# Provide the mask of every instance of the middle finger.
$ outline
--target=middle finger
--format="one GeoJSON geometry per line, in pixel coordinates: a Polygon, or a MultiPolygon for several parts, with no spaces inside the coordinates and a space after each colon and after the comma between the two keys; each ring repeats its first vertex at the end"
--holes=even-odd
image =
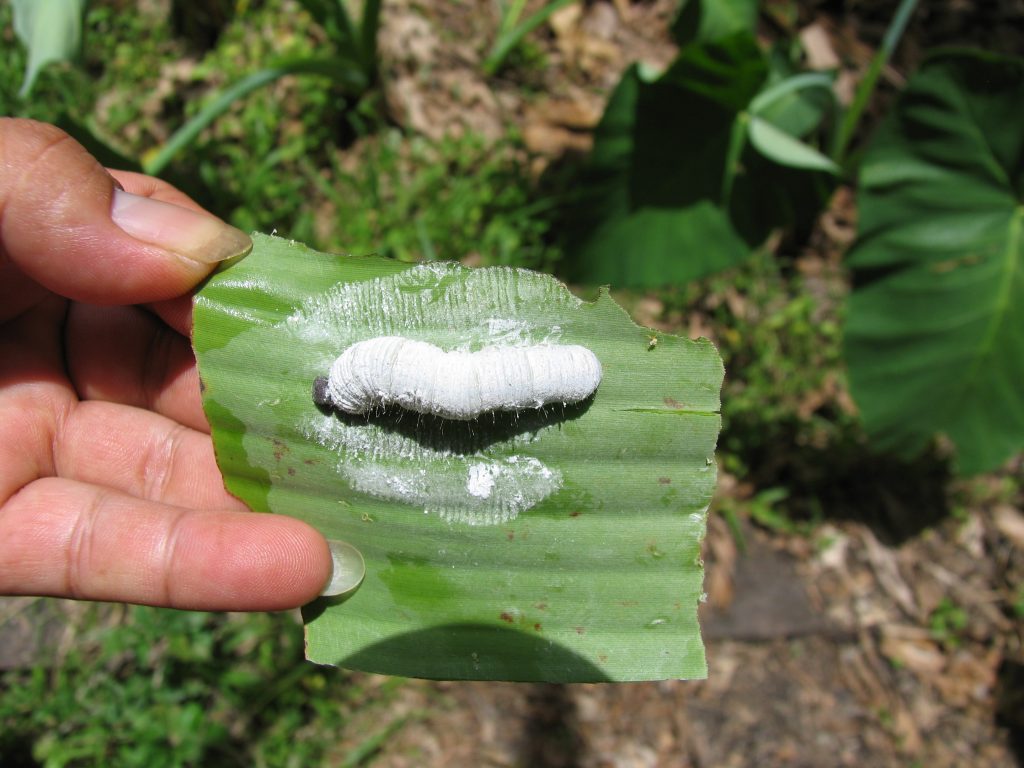
{"type": "Polygon", "coordinates": [[[126,405],[88,400],[75,405],[61,425],[54,442],[54,469],[58,476],[86,483],[108,487],[139,498],[177,506],[201,509],[246,509],[245,505],[225,490],[209,435],[189,428],[156,413],[126,405]]]}
{"type": "Polygon", "coordinates": [[[100,400],[152,410],[195,430],[208,432],[209,428],[202,409],[199,379],[189,341],[146,310],[132,306],[103,307],[76,303],[71,305],[66,323],[67,362],[69,376],[81,400],[100,400]]]}

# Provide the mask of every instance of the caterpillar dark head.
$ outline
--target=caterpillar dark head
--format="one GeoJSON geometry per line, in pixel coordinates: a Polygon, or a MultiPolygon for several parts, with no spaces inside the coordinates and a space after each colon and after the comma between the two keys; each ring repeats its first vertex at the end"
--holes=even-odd
{"type": "Polygon", "coordinates": [[[325,408],[331,408],[333,405],[328,388],[328,378],[325,376],[315,377],[313,384],[312,393],[313,401],[318,407],[325,408]]]}

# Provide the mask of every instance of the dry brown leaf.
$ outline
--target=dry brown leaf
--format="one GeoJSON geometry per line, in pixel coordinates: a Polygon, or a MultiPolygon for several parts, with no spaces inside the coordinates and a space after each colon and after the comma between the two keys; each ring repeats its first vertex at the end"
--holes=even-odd
{"type": "Polygon", "coordinates": [[[429,21],[417,13],[407,9],[402,12],[386,13],[382,15],[382,25],[377,39],[382,59],[390,64],[404,65],[413,69],[430,65],[437,59],[441,41],[429,21]]]}
{"type": "Polygon", "coordinates": [[[707,317],[700,313],[694,313],[689,316],[687,323],[687,336],[691,339],[706,338],[714,342],[718,339],[715,327],[709,322],[707,317]]]}
{"type": "Polygon", "coordinates": [[[602,113],[602,107],[600,102],[585,98],[584,93],[575,94],[573,99],[546,99],[541,101],[528,110],[527,114],[529,118],[580,131],[588,131],[594,128],[600,120],[602,113]]]}
{"type": "Polygon", "coordinates": [[[978,513],[971,512],[965,519],[956,534],[956,540],[974,559],[981,559],[985,554],[984,538],[985,532],[981,517],[978,513]]]}
{"type": "Polygon", "coordinates": [[[866,529],[862,533],[866,553],[878,580],[879,584],[883,589],[909,617],[918,617],[919,611],[913,593],[900,573],[896,556],[894,552],[881,545],[870,530],[866,529]]]}
{"type": "Polygon", "coordinates": [[[892,728],[899,737],[899,745],[901,753],[912,755],[916,754],[922,749],[923,743],[919,728],[912,714],[901,705],[894,714],[892,728]]]}
{"type": "Polygon", "coordinates": [[[934,679],[933,683],[948,704],[960,708],[965,707],[973,701],[983,702],[988,699],[996,681],[996,664],[990,659],[980,658],[962,649],[956,653],[947,668],[946,673],[934,679]]]}
{"type": "Polygon", "coordinates": [[[664,312],[664,302],[654,296],[647,295],[641,298],[632,308],[631,313],[637,323],[645,327],[659,327],[654,324],[659,322],[664,312]]]}
{"type": "Polygon", "coordinates": [[[888,626],[883,631],[881,643],[881,652],[889,659],[907,668],[919,676],[924,677],[936,674],[945,669],[946,659],[937,644],[929,640],[903,638],[888,632],[888,626]]]}
{"type": "Polygon", "coordinates": [[[576,34],[581,17],[582,19],[583,9],[582,4],[574,3],[553,13],[549,19],[549,24],[559,40],[569,38],[576,34]]]}
{"type": "Polygon", "coordinates": [[[490,141],[498,140],[505,128],[498,101],[479,74],[468,68],[458,68],[442,72],[433,77],[410,75],[388,78],[385,94],[390,112],[396,121],[410,129],[435,140],[448,136],[459,136],[469,133],[479,135],[490,141]]]}
{"type": "Polygon", "coordinates": [[[718,515],[714,515],[709,518],[707,535],[705,543],[709,557],[705,580],[705,589],[707,596],[707,605],[716,609],[726,609],[732,604],[734,597],[734,576],[738,551],[732,534],[724,520],[718,515]]]}
{"type": "Polygon", "coordinates": [[[554,157],[562,156],[569,150],[582,153],[589,152],[593,142],[592,137],[588,134],[580,133],[567,128],[540,121],[527,123],[523,129],[523,136],[525,144],[531,152],[554,157]]]}
{"type": "Polygon", "coordinates": [[[807,56],[807,64],[810,69],[817,70],[829,70],[838,68],[841,63],[840,59],[834,48],[827,29],[822,22],[817,21],[800,30],[799,38],[807,56]]]}
{"type": "Polygon", "coordinates": [[[1018,549],[1024,551],[1024,517],[1019,510],[1009,505],[1000,505],[993,511],[993,521],[997,529],[1004,536],[1018,549]]]}

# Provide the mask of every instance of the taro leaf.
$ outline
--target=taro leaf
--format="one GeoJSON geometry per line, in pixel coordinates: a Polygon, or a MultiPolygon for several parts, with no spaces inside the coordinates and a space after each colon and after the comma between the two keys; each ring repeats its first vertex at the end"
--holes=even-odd
{"type": "Polygon", "coordinates": [[[793,137],[802,138],[818,129],[827,115],[836,108],[833,92],[834,75],[822,72],[803,72],[781,50],[773,49],[769,57],[770,65],[769,76],[762,91],[750,102],[749,112],[766,120],[793,137]]]}
{"type": "Polygon", "coordinates": [[[217,456],[228,488],[255,510],[291,514],[362,550],[367,577],[347,600],[319,600],[305,608],[308,657],[318,662],[390,674],[436,678],[570,681],[690,678],[706,674],[696,610],[703,586],[699,544],[715,480],[714,450],[719,424],[720,359],[711,343],[658,334],[637,327],[604,291],[594,303],[582,303],[550,276],[506,268],[470,269],[443,262],[414,266],[378,258],[326,256],[285,240],[256,235],[252,254],[211,277],[196,299],[194,340],[217,456]],[[605,374],[594,398],[581,404],[460,423],[393,411],[359,418],[321,412],[312,403],[312,384],[351,343],[388,334],[424,340],[446,349],[552,342],[582,344],[597,354],[605,374]]]}
{"type": "Polygon", "coordinates": [[[909,457],[921,451],[936,432],[944,433],[956,444],[959,470],[969,474],[993,468],[1024,445],[1024,75],[1024,60],[958,51],[932,59],[912,79],[866,153],[860,174],[860,237],[848,260],[855,277],[845,341],[852,391],[877,446],[909,457]]]}
{"type": "Polygon", "coordinates": [[[686,281],[739,263],[751,253],[748,246],[734,229],[721,202],[732,131],[738,115],[757,92],[766,75],[766,65],[753,37],[741,33],[721,43],[689,46],[665,74],[653,82],[644,81],[637,66],[628,70],[613,94],[596,132],[593,154],[580,186],[584,191],[569,224],[569,277],[580,282],[611,283],[617,287],[661,285],[686,281]]]}
{"type": "MultiPolygon", "coordinates": [[[[650,82],[636,66],[629,69],[614,92],[595,134],[594,150],[579,185],[582,191],[567,221],[567,274],[573,281],[636,287],[648,287],[685,282],[741,263],[776,227],[805,227],[819,210],[824,191],[819,173],[784,167],[763,157],[746,142],[749,108],[767,81],[768,61],[749,32],[740,32],[724,39],[686,46],[666,73],[650,82]]],[[[765,118],[782,130],[791,123],[805,128],[804,105],[795,98],[765,105],[765,118]]]]}

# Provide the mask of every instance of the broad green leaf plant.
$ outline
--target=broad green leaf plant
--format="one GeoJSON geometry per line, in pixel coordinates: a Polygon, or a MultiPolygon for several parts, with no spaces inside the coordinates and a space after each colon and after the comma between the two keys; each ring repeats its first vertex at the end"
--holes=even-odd
{"type": "Polygon", "coordinates": [[[703,588],[700,545],[716,476],[714,452],[720,421],[721,361],[711,342],[684,339],[639,328],[603,290],[595,302],[582,302],[549,275],[499,267],[472,270],[453,263],[406,264],[377,257],[343,257],[316,253],[295,242],[257,235],[251,255],[214,275],[196,297],[194,341],[217,457],[229,489],[257,511],[294,515],[362,551],[367,574],[355,593],[306,606],[307,655],[314,661],[381,673],[432,678],[570,681],[613,681],[703,677],[707,670],[696,615],[703,588]],[[395,409],[355,416],[314,404],[314,383],[349,345],[381,336],[402,336],[452,351],[543,344],[583,345],[596,355],[604,372],[595,394],[583,402],[534,410],[487,413],[465,422],[395,409]]]}
{"type": "Polygon", "coordinates": [[[866,151],[860,173],[858,240],[847,261],[855,276],[845,340],[852,392],[876,445],[909,457],[919,453],[937,432],[946,434],[956,446],[958,468],[968,474],[992,469],[1024,447],[1024,60],[964,51],[941,54],[927,62],[910,82],[866,151]]]}
{"type": "Polygon", "coordinates": [[[724,3],[692,0],[684,6],[673,29],[682,46],[677,58],[664,73],[650,73],[641,64],[629,68],[613,93],[595,135],[595,145],[569,226],[568,273],[576,281],[648,288],[683,282],[730,267],[746,259],[774,228],[808,225],[821,206],[838,165],[812,144],[813,137],[834,107],[829,73],[802,72],[784,57],[763,52],[755,38],[756,3],[736,0],[724,3]]]}

